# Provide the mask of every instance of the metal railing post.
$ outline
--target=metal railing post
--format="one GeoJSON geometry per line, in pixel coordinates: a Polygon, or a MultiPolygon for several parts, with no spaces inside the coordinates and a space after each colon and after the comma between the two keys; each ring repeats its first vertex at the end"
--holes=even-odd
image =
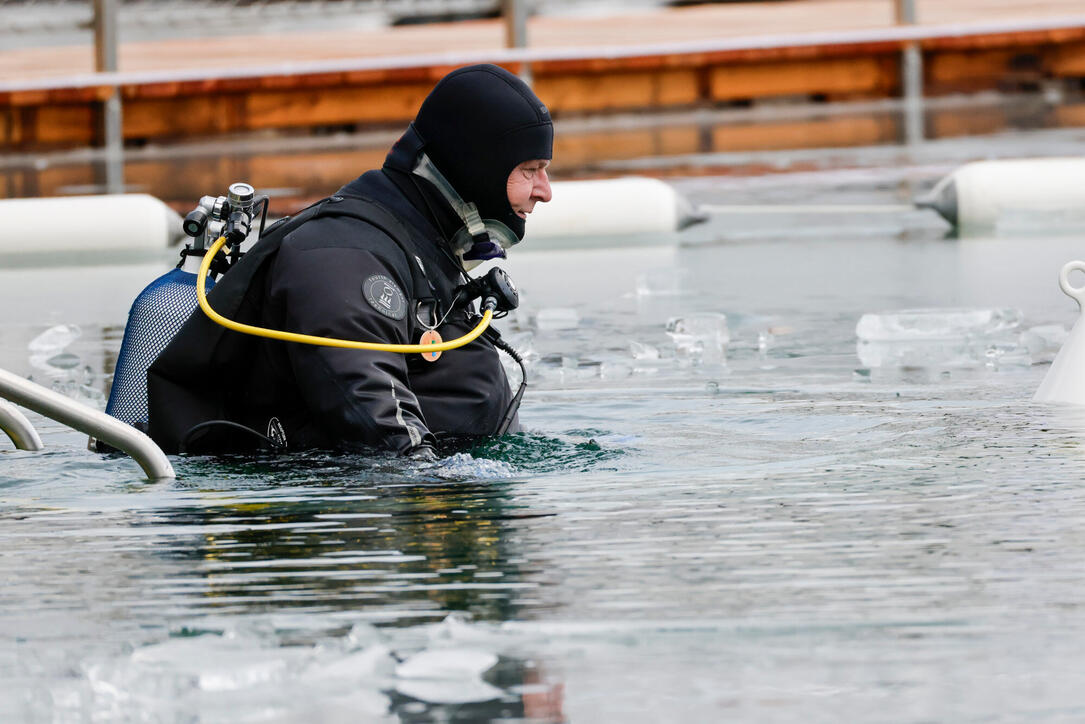
{"type": "Polygon", "coordinates": [[[143,469],[149,480],[175,479],[175,473],[167,457],[150,438],[138,430],[102,412],[91,408],[61,394],[0,368],[0,396],[17,404],[93,437],[131,456],[143,469]]]}
{"type": "MultiPolygon", "coordinates": [[[[505,24],[505,30],[506,48],[526,48],[528,44],[527,33],[527,0],[503,0],[503,12],[505,24]]],[[[531,66],[527,61],[521,64],[520,76],[528,86],[532,84],[531,66]]]]}
{"type": "MultiPolygon", "coordinates": [[[[113,86],[102,105],[102,125],[104,133],[105,155],[105,185],[108,193],[124,193],[124,173],[122,107],[119,87],[113,86]]],[[[94,0],[95,67],[97,72],[116,72],[118,68],[118,7],[117,0],[94,0]]]]}
{"type": "Polygon", "coordinates": [[[43,445],[39,435],[27,418],[14,406],[4,400],[0,399],[0,429],[9,436],[16,448],[22,450],[38,451],[43,449],[43,445]]]}
{"type": "MultiPolygon", "coordinates": [[[[904,108],[905,140],[908,145],[920,144],[924,139],[923,100],[923,67],[921,50],[918,42],[910,41],[903,48],[901,62],[901,79],[904,108]]],[[[917,22],[915,0],[894,0],[896,21],[898,25],[911,25],[917,22]]]]}

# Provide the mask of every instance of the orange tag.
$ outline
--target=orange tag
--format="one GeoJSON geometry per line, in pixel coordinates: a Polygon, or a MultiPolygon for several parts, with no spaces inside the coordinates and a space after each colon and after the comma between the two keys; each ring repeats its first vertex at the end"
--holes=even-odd
{"type": "MultiPolygon", "coordinates": [[[[434,329],[430,329],[422,334],[419,344],[423,345],[434,344],[439,344],[443,342],[441,335],[434,329]]],[[[442,355],[441,351],[421,353],[422,358],[431,362],[435,361],[442,355]]]]}

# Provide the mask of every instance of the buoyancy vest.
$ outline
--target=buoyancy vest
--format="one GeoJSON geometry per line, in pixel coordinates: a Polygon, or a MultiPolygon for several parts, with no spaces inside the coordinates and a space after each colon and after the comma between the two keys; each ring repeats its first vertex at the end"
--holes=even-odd
{"type": "MultiPolygon", "coordinates": [[[[242,367],[251,359],[259,338],[228,330],[211,320],[197,308],[148,370],[149,435],[167,453],[199,451],[237,451],[275,445],[266,436],[230,419],[230,402],[236,390],[237,375],[244,374],[242,367]]],[[[409,244],[410,234],[390,210],[374,200],[339,194],[324,199],[291,217],[287,217],[268,227],[253,247],[208,292],[208,301],[217,312],[238,322],[259,325],[263,281],[285,237],[306,222],[322,217],[345,216],[365,221],[385,233],[404,253],[411,276],[413,301],[433,300],[434,291],[409,244]]],[[[408,314],[409,324],[415,324],[415,313],[408,314]]]]}

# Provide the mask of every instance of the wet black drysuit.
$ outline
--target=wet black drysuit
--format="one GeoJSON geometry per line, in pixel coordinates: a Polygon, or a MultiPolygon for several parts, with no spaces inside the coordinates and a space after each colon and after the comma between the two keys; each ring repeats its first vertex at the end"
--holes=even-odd
{"type": "MultiPolygon", "coordinates": [[[[427,153],[466,200],[473,194],[483,215],[509,222],[519,238],[523,233],[522,220],[512,212],[503,188],[509,173],[521,161],[550,157],[552,130],[546,109],[518,79],[489,65],[450,74],[428,97],[418,117],[389,154],[383,169],[367,172],[333,196],[268,229],[261,240],[210,290],[209,304],[229,318],[267,328],[342,339],[409,344],[434,325],[445,341],[462,336],[479,322],[475,311],[456,296],[456,288],[468,280],[448,241],[465,225],[434,185],[412,173],[420,154],[427,153]],[[461,137],[489,139],[499,149],[481,158],[461,137]],[[471,166],[492,178],[475,191],[480,182],[468,172],[471,166]],[[472,112],[456,111],[478,88],[472,112]],[[504,208],[496,201],[499,185],[504,208]]],[[[165,451],[216,452],[248,449],[264,437],[287,449],[370,446],[405,454],[425,453],[436,445],[435,434],[492,435],[501,428],[513,397],[492,338],[483,336],[430,362],[415,354],[343,349],[269,340],[224,330],[197,310],[148,371],[149,434],[165,451]]]]}

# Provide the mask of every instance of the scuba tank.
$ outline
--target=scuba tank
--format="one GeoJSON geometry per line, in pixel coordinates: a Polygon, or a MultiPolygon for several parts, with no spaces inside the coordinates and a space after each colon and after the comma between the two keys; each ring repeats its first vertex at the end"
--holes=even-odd
{"type": "MultiPolygon", "coordinates": [[[[268,200],[266,196],[256,197],[252,186],[245,183],[233,183],[225,196],[204,196],[183,221],[183,231],[194,240],[181,251],[181,260],[175,268],[151,282],[135,299],[129,313],[115,369],[112,387],[105,413],[145,432],[148,426],[147,370],[171,341],[198,306],[196,288],[197,272],[210,241],[228,233],[243,238],[248,235],[254,215],[262,204],[261,233],[266,219],[268,200]]],[[[222,274],[242,255],[241,244],[235,244],[229,261],[222,252],[212,265],[213,274],[222,274]]],[[[214,286],[211,278],[206,287],[214,286]]]]}

